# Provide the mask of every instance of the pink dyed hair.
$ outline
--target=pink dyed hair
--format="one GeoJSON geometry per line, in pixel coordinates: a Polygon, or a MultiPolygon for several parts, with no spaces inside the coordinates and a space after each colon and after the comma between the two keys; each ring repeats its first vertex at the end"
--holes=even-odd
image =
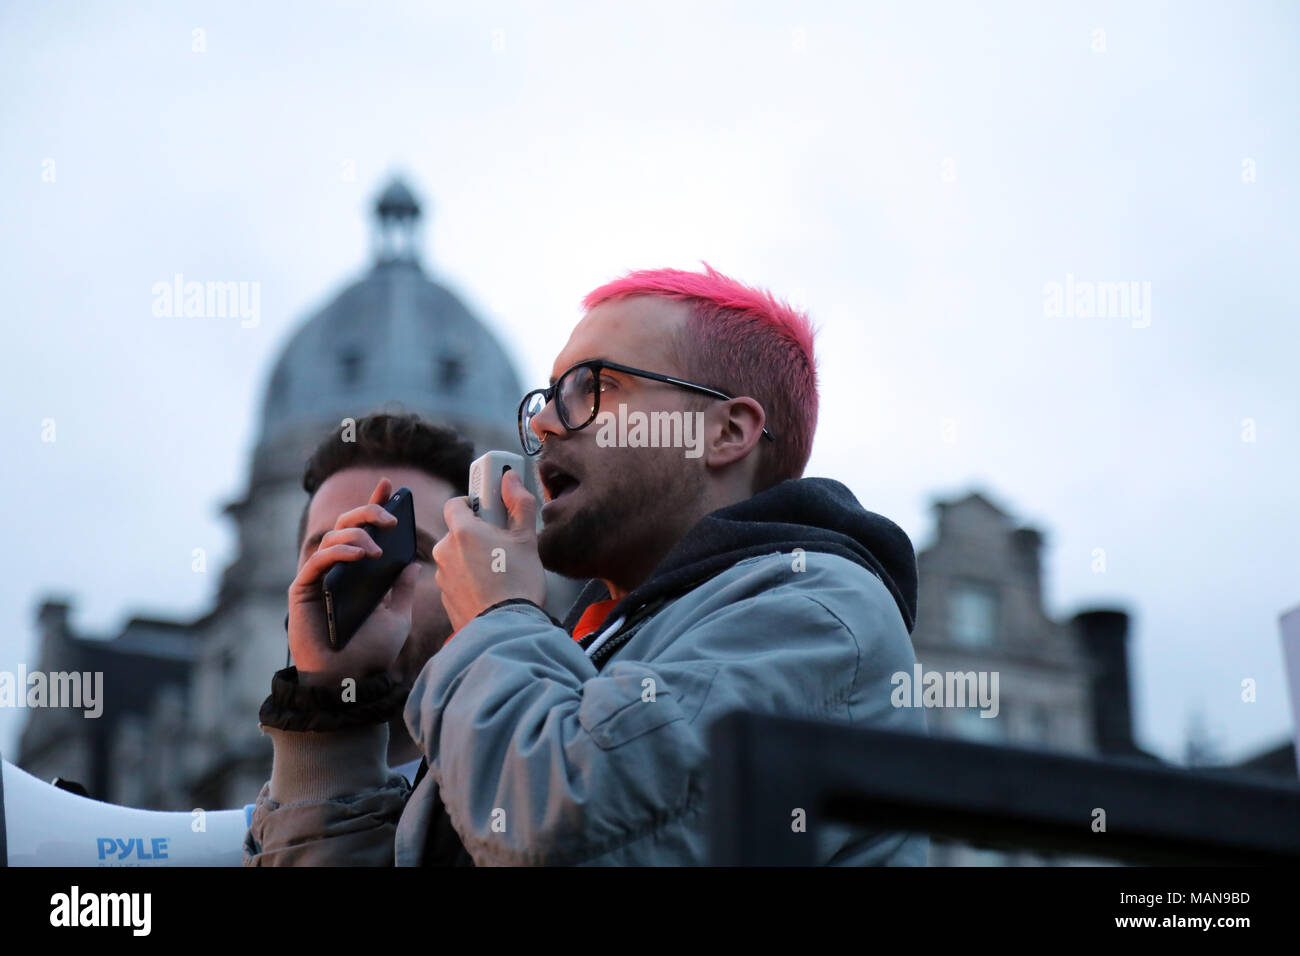
{"type": "Polygon", "coordinates": [[[705,273],[668,269],[632,271],[590,292],[581,303],[585,311],[607,302],[633,296],[651,295],[688,303],[691,308],[683,339],[676,344],[688,376],[700,384],[759,401],[766,413],[766,424],[776,441],[760,440],[761,457],[754,491],[759,491],[785,479],[801,477],[810,455],[818,414],[818,383],[813,340],[816,332],[806,314],[773,297],[768,291],[752,288],[726,276],[702,261],[705,273]]]}

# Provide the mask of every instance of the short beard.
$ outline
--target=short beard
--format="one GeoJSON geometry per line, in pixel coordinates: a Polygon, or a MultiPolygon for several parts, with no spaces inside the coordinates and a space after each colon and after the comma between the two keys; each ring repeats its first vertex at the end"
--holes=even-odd
{"type": "Polygon", "coordinates": [[[652,473],[640,472],[641,481],[610,489],[604,497],[592,500],[576,511],[560,526],[544,526],[538,538],[538,555],[544,567],[558,574],[577,579],[592,578],[616,580],[623,569],[638,563],[627,559],[629,555],[657,547],[675,523],[673,519],[684,513],[700,497],[703,475],[693,469],[688,479],[678,472],[660,477],[652,473]]]}

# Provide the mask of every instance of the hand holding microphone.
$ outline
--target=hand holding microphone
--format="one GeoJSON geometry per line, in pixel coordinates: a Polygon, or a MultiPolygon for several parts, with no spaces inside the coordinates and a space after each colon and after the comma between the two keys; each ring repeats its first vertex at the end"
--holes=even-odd
{"type": "Polygon", "coordinates": [[[471,463],[468,480],[468,501],[471,511],[488,523],[500,529],[507,529],[509,525],[509,511],[503,499],[502,485],[505,475],[513,471],[519,478],[526,474],[524,460],[519,454],[502,451],[489,451],[471,463]]]}
{"type": "Polygon", "coordinates": [[[470,466],[469,498],[453,498],[443,508],[449,533],[434,546],[433,557],[437,567],[437,580],[450,621],[457,630],[490,606],[511,598],[523,598],[542,606],[546,597],[545,574],[537,554],[538,501],[525,485],[526,467],[521,457],[510,452],[492,451],[480,457],[470,466]]]}

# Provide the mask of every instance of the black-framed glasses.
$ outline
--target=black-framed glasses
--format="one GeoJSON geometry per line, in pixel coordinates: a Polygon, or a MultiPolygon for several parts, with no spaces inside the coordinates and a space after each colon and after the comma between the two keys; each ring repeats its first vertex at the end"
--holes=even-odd
{"type": "MultiPolygon", "coordinates": [[[[526,454],[532,456],[541,452],[542,442],[530,425],[554,398],[561,423],[569,432],[580,430],[594,421],[599,412],[601,388],[599,384],[600,372],[606,369],[672,385],[723,400],[730,400],[735,397],[719,390],[670,376],[634,368],[600,359],[593,359],[576,364],[562,374],[552,386],[532,391],[525,395],[519,406],[518,421],[520,440],[526,454]]],[[[774,441],[773,435],[765,426],[761,433],[768,441],[774,441]]]]}

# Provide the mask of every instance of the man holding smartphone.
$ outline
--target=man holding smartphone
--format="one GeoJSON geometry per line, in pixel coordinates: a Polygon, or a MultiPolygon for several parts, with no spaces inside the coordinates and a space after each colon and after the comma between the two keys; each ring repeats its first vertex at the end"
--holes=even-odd
{"type": "MultiPolygon", "coordinates": [[[[316,764],[348,758],[362,771],[338,786],[305,787],[314,813],[354,841],[360,863],[376,859],[396,824],[389,860],[405,866],[456,862],[456,852],[479,864],[691,864],[708,862],[707,726],[721,714],[738,709],[924,733],[924,710],[891,706],[892,674],[912,671],[917,577],[912,543],[893,522],[865,510],[838,481],[802,477],[816,427],[818,399],[812,328],[805,315],[706,266],[705,274],[666,269],[632,273],[587,295],[584,315],[554,364],[550,385],[525,396],[519,411],[524,453],[540,456],[544,528],[536,533],[537,501],[512,473],[501,483],[510,526],[501,530],[477,518],[460,497],[444,506],[447,534],[434,549],[436,576],[455,635],[420,673],[405,705],[405,722],[425,756],[426,772],[411,794],[363,760],[366,720],[379,720],[391,690],[377,670],[362,699],[374,712],[353,720],[327,696],[267,702],[263,725],[322,727],[310,751],[316,764]],[[592,579],[561,626],[546,614],[544,569],[592,579]],[[644,422],[662,429],[648,442],[644,422]]],[[[815,860],[838,864],[925,864],[926,836],[809,825],[815,860]]],[[[259,803],[245,846],[245,864],[281,863],[276,854],[306,837],[293,814],[259,803]]],[[[366,644],[364,663],[378,667],[391,655],[404,598],[399,585],[386,608],[352,642],[366,644]]],[[[360,656],[343,668],[324,653],[325,630],[312,623],[291,634],[295,655],[314,653],[325,688],[361,666],[360,656]]],[[[276,761],[295,759],[296,738],[276,736],[276,761]]]]}
{"type": "MultiPolygon", "coordinates": [[[[274,693],[290,699],[319,692],[326,672],[336,668],[358,676],[387,671],[388,718],[366,724],[364,743],[352,736],[353,758],[313,764],[315,733],[286,731],[301,747],[279,746],[271,782],[263,789],[264,799],[294,805],[310,794],[298,786],[310,777],[310,787],[348,789],[354,779],[367,780],[377,772],[396,783],[413,781],[422,756],[401,719],[401,703],[427,660],[440,648],[452,631],[431,566],[433,546],[447,532],[442,511],[447,500],[464,494],[473,447],[452,429],[433,425],[414,415],[375,414],[338,428],[318,445],[304,469],[303,486],[308,495],[298,526],[298,572],[289,590],[289,635],[296,667],[275,675],[274,693]],[[396,521],[381,506],[395,485],[411,488],[415,514],[416,558],[362,628],[366,641],[352,641],[339,652],[294,638],[301,629],[315,625],[322,612],[320,581],[332,565],[372,555],[375,549],[361,525],[396,521]]],[[[358,860],[358,849],[349,838],[334,846],[324,825],[318,839],[284,852],[282,861],[309,865],[358,860]]],[[[335,682],[322,693],[342,700],[344,690],[335,682]]],[[[335,744],[351,739],[347,732],[333,734],[335,744]]],[[[299,823],[307,823],[310,811],[302,811],[299,823]]]]}

